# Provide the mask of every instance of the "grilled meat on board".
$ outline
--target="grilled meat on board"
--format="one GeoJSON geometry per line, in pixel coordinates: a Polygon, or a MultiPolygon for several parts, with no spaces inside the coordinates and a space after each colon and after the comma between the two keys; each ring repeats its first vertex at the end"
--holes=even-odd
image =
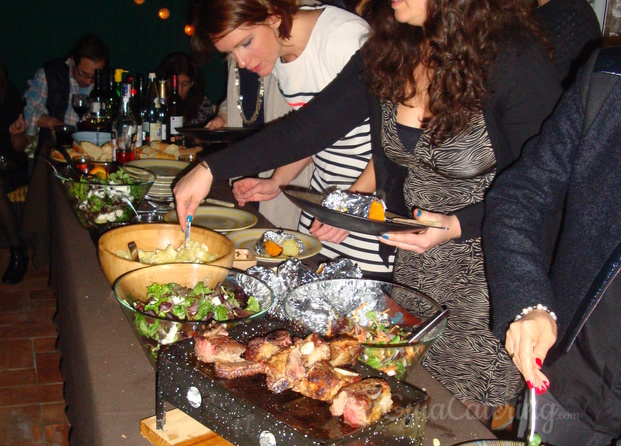
{"type": "Polygon", "coordinates": [[[340,389],[361,379],[358,373],[332,367],[327,361],[319,361],[314,364],[303,379],[298,382],[293,388],[293,390],[305,396],[315,399],[329,402],[336,396],[340,389]]]}
{"type": "Polygon", "coordinates": [[[226,330],[223,326],[220,326],[210,331],[195,336],[195,352],[199,360],[207,363],[220,362],[229,362],[242,361],[241,354],[245,353],[246,347],[229,337],[226,330]]]}
{"type": "Polygon", "coordinates": [[[356,363],[357,359],[362,351],[362,346],[358,340],[349,336],[339,336],[330,340],[328,343],[330,347],[330,365],[335,367],[352,366],[356,363]]]}
{"type": "Polygon", "coordinates": [[[307,372],[298,346],[290,346],[280,352],[268,360],[265,366],[266,382],[268,389],[275,393],[280,393],[288,389],[292,388],[305,376],[307,372]]]}
{"type": "Polygon", "coordinates": [[[329,360],[331,354],[330,347],[318,334],[314,333],[302,340],[298,341],[296,345],[300,350],[305,367],[309,370],[317,361],[329,360]]]}
{"type": "Polygon", "coordinates": [[[230,379],[242,377],[246,377],[264,373],[265,366],[263,363],[245,360],[240,361],[226,362],[215,362],[214,367],[215,375],[220,378],[230,379]]]}
{"type": "Polygon", "coordinates": [[[260,362],[264,362],[266,361],[283,349],[292,345],[291,337],[288,331],[284,330],[277,330],[264,337],[258,337],[250,340],[244,356],[248,360],[260,362]]]}
{"type": "Polygon", "coordinates": [[[390,411],[392,404],[390,387],[386,381],[375,378],[369,378],[344,387],[333,401],[329,411],[335,416],[343,415],[345,424],[356,427],[366,426],[380,419],[382,415],[390,411]]]}

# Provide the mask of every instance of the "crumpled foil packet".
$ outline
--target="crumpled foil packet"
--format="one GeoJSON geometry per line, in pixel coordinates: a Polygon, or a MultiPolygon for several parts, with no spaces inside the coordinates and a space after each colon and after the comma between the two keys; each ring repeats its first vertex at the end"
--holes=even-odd
{"type": "Polygon", "coordinates": [[[254,250],[257,255],[269,257],[270,256],[267,252],[264,245],[266,241],[270,240],[282,247],[283,241],[287,239],[293,239],[297,241],[299,248],[299,253],[302,254],[305,249],[304,243],[293,234],[286,232],[282,230],[269,230],[264,232],[262,236],[256,242],[254,250]]]}
{"type": "Polygon", "coordinates": [[[335,190],[326,195],[321,204],[327,208],[352,215],[367,218],[369,215],[371,204],[375,201],[380,202],[386,211],[386,207],[384,201],[373,195],[366,195],[339,190],[335,190]]]}
{"type": "Polygon", "coordinates": [[[284,299],[290,291],[297,288],[302,285],[320,280],[334,278],[362,278],[362,273],[360,267],[349,259],[340,259],[320,265],[319,273],[315,272],[308,266],[304,264],[298,259],[289,259],[280,264],[276,270],[265,266],[255,266],[248,269],[246,273],[264,282],[271,288],[275,295],[274,302],[269,311],[269,315],[288,322],[288,318],[284,310],[284,299]]]}
{"type": "Polygon", "coordinates": [[[373,311],[379,314],[386,309],[386,293],[378,286],[378,282],[373,280],[341,279],[340,280],[320,281],[295,289],[290,293],[286,303],[285,313],[291,320],[301,322],[312,331],[322,335],[326,335],[332,332],[332,327],[336,326],[337,321],[346,315],[355,313],[355,322],[362,326],[368,325],[367,313],[373,311]]]}

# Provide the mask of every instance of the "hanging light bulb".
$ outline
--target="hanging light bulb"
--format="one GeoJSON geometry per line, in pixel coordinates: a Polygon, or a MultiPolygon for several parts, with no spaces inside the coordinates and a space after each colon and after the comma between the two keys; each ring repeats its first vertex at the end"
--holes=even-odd
{"type": "Polygon", "coordinates": [[[159,15],[160,19],[165,20],[169,18],[170,16],[170,11],[166,8],[161,8],[158,12],[158,17],[159,15]]]}
{"type": "Polygon", "coordinates": [[[134,4],[135,3],[138,5],[142,5],[145,1],[146,0],[134,0],[134,4]]]}
{"type": "Polygon", "coordinates": [[[194,26],[190,24],[188,24],[187,26],[186,24],[184,31],[186,35],[191,36],[193,35],[194,31],[194,26]]]}

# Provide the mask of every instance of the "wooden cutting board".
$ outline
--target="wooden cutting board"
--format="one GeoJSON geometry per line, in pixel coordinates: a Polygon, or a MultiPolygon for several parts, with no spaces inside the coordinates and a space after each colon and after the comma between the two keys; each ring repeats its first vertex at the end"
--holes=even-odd
{"type": "Polygon", "coordinates": [[[156,427],[156,416],[141,420],[140,426],[141,434],[155,446],[233,446],[233,445],[177,408],[166,413],[166,422],[164,430],[158,430],[156,427]]]}

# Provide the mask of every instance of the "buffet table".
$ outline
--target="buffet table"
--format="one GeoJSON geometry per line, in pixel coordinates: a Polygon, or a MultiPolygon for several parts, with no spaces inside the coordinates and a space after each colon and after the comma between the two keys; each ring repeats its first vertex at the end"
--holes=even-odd
{"type": "MultiPolygon", "coordinates": [[[[83,446],[92,445],[150,445],[140,434],[140,420],[155,415],[155,371],[143,352],[99,267],[96,248],[88,232],[80,227],[54,178],[50,176],[49,190],[51,211],[52,255],[50,278],[58,299],[56,321],[59,335],[58,348],[62,356],[61,370],[64,378],[67,412],[71,425],[71,444],[83,446]]],[[[424,443],[431,446],[437,438],[443,446],[481,438],[495,438],[492,434],[419,365],[409,377],[408,382],[425,390],[432,397],[424,443]]],[[[226,185],[222,184],[214,192],[213,197],[231,201],[232,195],[226,185]]],[[[263,217],[259,216],[258,226],[271,226],[263,217]]],[[[251,207],[244,208],[258,215],[251,207]]]]}

